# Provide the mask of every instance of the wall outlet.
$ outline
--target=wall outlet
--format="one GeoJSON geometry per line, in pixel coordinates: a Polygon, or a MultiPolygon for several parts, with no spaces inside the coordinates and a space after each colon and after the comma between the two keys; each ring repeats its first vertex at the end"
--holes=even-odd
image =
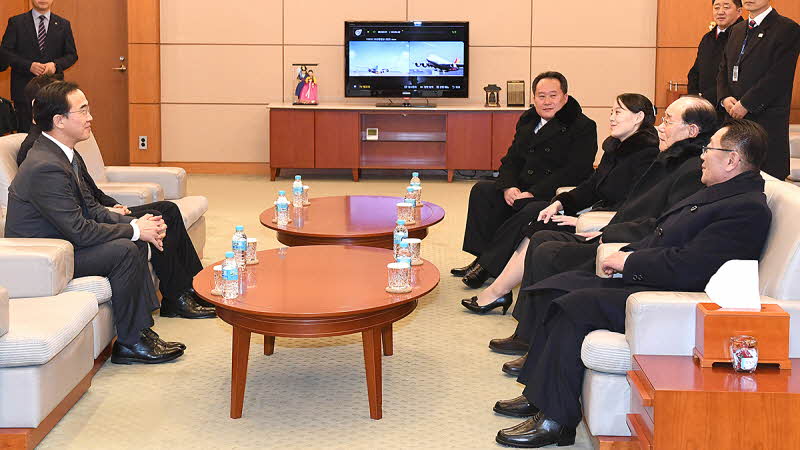
{"type": "Polygon", "coordinates": [[[139,136],[138,139],[138,149],[141,150],[147,150],[148,146],[148,137],[146,136],[139,136]]]}

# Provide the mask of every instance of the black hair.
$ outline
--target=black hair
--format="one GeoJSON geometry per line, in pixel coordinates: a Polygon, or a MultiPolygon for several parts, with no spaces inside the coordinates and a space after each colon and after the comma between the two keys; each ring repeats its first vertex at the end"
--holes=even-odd
{"type": "Polygon", "coordinates": [[[642,129],[653,126],[655,124],[656,116],[655,108],[650,100],[646,96],[635,93],[624,93],[616,96],[616,102],[635,114],[640,112],[644,113],[644,118],[638,129],[642,129]]]}
{"type": "Polygon", "coordinates": [[[41,88],[59,80],[55,76],[48,74],[43,74],[45,75],[40,75],[33,78],[27,83],[24,89],[24,95],[28,103],[31,103],[34,99],[36,95],[41,88]]]}
{"type": "Polygon", "coordinates": [[[535,77],[532,83],[532,89],[535,94],[538,83],[543,79],[555,79],[559,81],[561,89],[563,94],[568,94],[568,83],[566,78],[561,73],[554,71],[547,71],[541,73],[535,77]]]}
{"type": "Polygon", "coordinates": [[[717,129],[718,121],[717,113],[713,105],[705,98],[695,95],[686,95],[681,98],[688,98],[693,100],[691,104],[684,110],[681,120],[685,123],[691,125],[696,125],[699,129],[699,134],[712,133],[717,129]]]}
{"type": "Polygon", "coordinates": [[[56,81],[41,88],[36,95],[33,104],[33,117],[37,125],[45,132],[52,130],[54,126],[52,118],[56,115],[64,115],[68,113],[70,107],[68,99],[68,95],[78,89],[78,85],[72,82],[60,81],[56,81]]]}
{"type": "MultiPolygon", "coordinates": [[[[732,0],[732,1],[736,6],[738,8],[742,8],[743,4],[742,5],[742,0],[732,0]]],[[[713,5],[714,4],[716,0],[711,0],[712,7],[713,5]]]]}
{"type": "Polygon", "coordinates": [[[720,127],[726,130],[720,141],[722,146],[736,151],[752,170],[758,171],[765,159],[768,146],[768,140],[767,133],[761,125],[755,122],[744,119],[729,119],[720,127]]]}

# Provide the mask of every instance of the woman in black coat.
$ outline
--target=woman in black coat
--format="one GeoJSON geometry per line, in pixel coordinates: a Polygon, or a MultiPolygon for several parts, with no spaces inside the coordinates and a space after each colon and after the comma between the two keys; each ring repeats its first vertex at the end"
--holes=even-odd
{"type": "Polygon", "coordinates": [[[524,259],[530,236],[538,231],[548,229],[574,232],[578,214],[586,209],[614,211],[626,198],[632,184],[646,169],[658,154],[658,137],[654,128],[655,110],[649,99],[641,94],[624,93],[617,97],[609,119],[610,135],[603,143],[604,154],[597,168],[591,176],[571,191],[555,196],[550,203],[543,202],[538,217],[531,217],[531,222],[515,235],[510,235],[502,245],[484,252],[478,260],[480,265],[488,269],[493,275],[502,270],[493,283],[477,296],[462,300],[462,305],[474,312],[484,313],[497,307],[502,307],[504,315],[512,302],[511,289],[521,282],[524,266],[524,259]]]}

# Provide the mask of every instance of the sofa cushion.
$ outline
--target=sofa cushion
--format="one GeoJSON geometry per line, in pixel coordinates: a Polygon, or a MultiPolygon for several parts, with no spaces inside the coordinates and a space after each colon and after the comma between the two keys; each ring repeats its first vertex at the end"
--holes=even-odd
{"type": "Polygon", "coordinates": [[[624,374],[631,369],[631,356],[629,347],[624,334],[612,332],[607,330],[597,330],[588,334],[584,339],[581,350],[581,357],[585,366],[590,369],[601,372],[615,374],[624,374]]]}
{"type": "Polygon", "coordinates": [[[97,184],[100,189],[104,191],[104,193],[113,198],[120,204],[128,206],[139,206],[144,204],[164,200],[164,193],[162,187],[155,183],[144,182],[138,183],[130,183],[103,182],[97,184]]]}
{"type": "Polygon", "coordinates": [[[759,261],[759,282],[762,294],[781,300],[800,300],[800,235],[797,231],[797,216],[800,211],[800,187],[790,183],[775,181],[769,181],[764,184],[767,197],[767,202],[772,213],[772,220],[766,243],[761,257],[759,261]]]}
{"type": "Polygon", "coordinates": [[[75,145],[75,150],[79,152],[85,163],[90,176],[98,185],[108,181],[105,171],[105,165],[97,142],[92,132],[88,140],[80,142],[75,145]]]}
{"type": "Polygon", "coordinates": [[[28,135],[25,133],[18,133],[0,137],[0,206],[7,207],[8,189],[12,180],[16,176],[18,169],[16,162],[17,153],[22,142],[28,135]]]}
{"type": "Polygon", "coordinates": [[[9,322],[9,302],[8,293],[6,289],[0,286],[0,338],[8,332],[9,322]]]}
{"type": "MultiPolygon", "coordinates": [[[[791,157],[790,160],[790,173],[788,177],[792,181],[800,181],[800,157],[791,157]]],[[[800,147],[800,143],[798,143],[798,147],[800,147]]]]}
{"type": "Polygon", "coordinates": [[[170,200],[171,201],[178,205],[179,208],[183,217],[185,227],[189,229],[199,218],[205,214],[208,209],[208,201],[206,197],[202,196],[188,196],[180,199],[170,200]]]}
{"type": "Polygon", "coordinates": [[[69,292],[50,297],[11,299],[9,303],[10,322],[8,333],[0,338],[0,367],[13,367],[44,364],[50,360],[70,343],[92,320],[98,312],[98,306],[94,296],[87,292],[69,292]]]}
{"type": "Polygon", "coordinates": [[[110,300],[112,295],[112,292],[109,280],[105,277],[99,276],[87,276],[74,279],[69,282],[63,292],[73,292],[78,291],[91,293],[95,295],[98,304],[102,304],[110,300]]]}
{"type": "Polygon", "coordinates": [[[789,138],[790,144],[790,156],[793,158],[800,158],[800,129],[796,131],[792,131],[790,126],[789,138]]]}

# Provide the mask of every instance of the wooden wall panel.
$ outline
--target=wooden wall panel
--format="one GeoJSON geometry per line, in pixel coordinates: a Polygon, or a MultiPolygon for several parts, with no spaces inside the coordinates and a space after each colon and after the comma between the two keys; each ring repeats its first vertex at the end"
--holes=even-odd
{"type": "MultiPolygon", "coordinates": [[[[314,160],[316,168],[357,168],[359,164],[360,152],[360,134],[359,113],[354,111],[314,111],[314,160]]],[[[305,114],[312,114],[310,111],[305,114]]]]}
{"type": "Polygon", "coordinates": [[[161,162],[161,127],[160,114],[161,106],[158,104],[129,104],[129,136],[130,162],[133,164],[149,163],[154,164],[161,162]],[[148,150],[138,150],[138,136],[148,136],[148,150]]]}
{"type": "Polygon", "coordinates": [[[470,169],[489,170],[491,166],[492,146],[492,115],[481,112],[476,113],[464,112],[449,112],[447,116],[447,155],[446,164],[448,169],[470,169]]]}
{"type": "Polygon", "coordinates": [[[695,60],[697,52],[696,48],[658,48],[656,51],[656,81],[655,100],[657,108],[663,108],[667,106],[667,93],[669,81],[677,81],[681,83],[687,83],[687,74],[695,60]]]}
{"type": "Polygon", "coordinates": [[[128,44],[129,103],[160,103],[160,46],[157,44],[128,44]]]}
{"type": "Polygon", "coordinates": [[[160,40],[160,0],[128,0],[127,3],[129,22],[128,31],[128,43],[144,43],[157,44],[160,40]]]}
{"type": "Polygon", "coordinates": [[[702,37],[709,29],[709,24],[712,20],[712,9],[711,2],[692,0],[658,0],[657,47],[696,47],[702,37]]]}

